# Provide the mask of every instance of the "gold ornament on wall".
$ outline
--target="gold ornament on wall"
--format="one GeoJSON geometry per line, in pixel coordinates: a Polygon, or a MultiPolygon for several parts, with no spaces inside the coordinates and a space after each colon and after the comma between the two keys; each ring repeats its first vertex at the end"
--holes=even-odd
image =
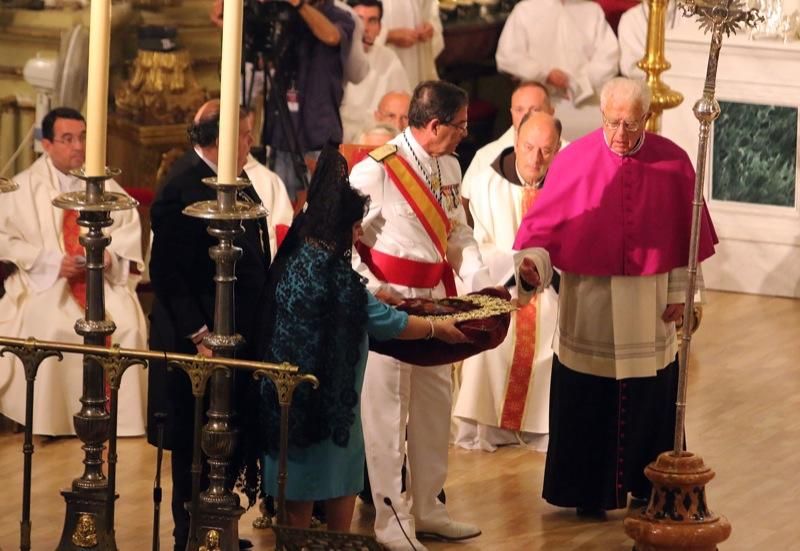
{"type": "Polygon", "coordinates": [[[120,86],[115,95],[117,114],[140,125],[154,125],[183,124],[192,119],[196,111],[205,102],[206,94],[196,81],[191,66],[191,59],[187,50],[181,49],[167,52],[139,50],[133,64],[131,78],[120,86]]]}

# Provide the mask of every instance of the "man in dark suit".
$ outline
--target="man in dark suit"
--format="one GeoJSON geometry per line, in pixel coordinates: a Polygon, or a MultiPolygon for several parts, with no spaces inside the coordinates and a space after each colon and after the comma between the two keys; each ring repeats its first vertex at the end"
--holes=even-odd
{"type": "MultiPolygon", "coordinates": [[[[203,337],[213,329],[215,296],[215,265],[209,256],[209,248],[218,242],[207,233],[207,221],[183,215],[182,210],[192,203],[216,199],[216,191],[202,183],[203,178],[215,176],[217,168],[219,121],[219,100],[211,100],[200,108],[188,133],[194,147],[177,160],[165,178],[151,209],[153,237],[150,273],[155,296],[151,317],[150,349],[211,356],[211,351],[202,344],[203,337]]],[[[172,451],[172,510],[174,522],[175,551],[184,551],[189,534],[189,517],[184,504],[191,499],[191,477],[193,413],[194,402],[188,377],[180,370],[167,371],[164,365],[152,364],[149,371],[148,424],[148,439],[152,445],[158,442],[154,413],[166,413],[164,447],[172,451]]],[[[245,345],[236,353],[239,358],[256,359],[256,328],[258,298],[265,282],[270,261],[269,238],[265,219],[243,221],[245,233],[234,242],[244,252],[236,264],[235,303],[235,328],[245,338],[245,345]]],[[[240,111],[237,163],[241,173],[252,143],[252,120],[245,111],[240,111]]],[[[251,187],[239,193],[238,200],[261,202],[251,187]]],[[[235,386],[236,396],[241,396],[249,374],[241,373],[235,386]]],[[[232,406],[237,410],[237,399],[232,406]]]]}

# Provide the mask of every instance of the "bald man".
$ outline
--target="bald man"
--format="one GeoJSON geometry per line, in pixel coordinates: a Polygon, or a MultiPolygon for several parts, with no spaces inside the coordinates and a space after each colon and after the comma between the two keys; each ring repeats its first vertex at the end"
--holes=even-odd
{"type": "MultiPolygon", "coordinates": [[[[189,129],[189,135],[193,148],[175,162],[161,186],[151,209],[153,238],[150,273],[155,296],[151,318],[150,349],[208,356],[212,353],[203,343],[203,339],[213,328],[215,296],[215,265],[209,256],[209,248],[219,242],[207,233],[208,222],[184,215],[182,211],[192,203],[216,199],[215,191],[201,182],[204,178],[216,176],[218,163],[219,102],[214,99],[201,107],[189,129]]],[[[175,551],[185,550],[189,534],[189,517],[185,505],[191,498],[191,476],[193,412],[193,398],[188,377],[180,370],[167,371],[165,366],[151,363],[148,404],[148,439],[154,445],[157,441],[154,413],[166,413],[164,447],[172,451],[172,511],[174,522],[175,551]]],[[[235,301],[235,330],[245,338],[245,345],[236,353],[239,358],[256,359],[255,336],[258,298],[265,282],[270,260],[269,232],[264,219],[243,221],[244,232],[234,243],[243,250],[236,264],[235,301]]],[[[242,173],[252,142],[252,121],[245,110],[241,110],[237,148],[237,172],[242,173]]],[[[245,417],[239,406],[249,378],[236,376],[234,407],[245,417]]],[[[261,204],[260,198],[251,187],[240,192],[239,199],[261,204]]]]}
{"type": "MultiPolygon", "coordinates": [[[[503,150],[514,146],[517,130],[523,117],[529,113],[536,112],[541,112],[553,115],[554,109],[551,103],[548,89],[541,83],[534,81],[523,81],[514,90],[511,97],[510,111],[512,124],[500,138],[486,145],[477,151],[464,175],[461,189],[462,201],[467,212],[469,225],[473,223],[469,207],[473,187],[481,183],[477,176],[487,168],[503,150]]],[[[561,148],[567,143],[562,140],[561,148]]]]}
{"type": "MultiPolygon", "coordinates": [[[[550,376],[552,359],[551,343],[556,321],[557,295],[550,286],[527,306],[514,313],[507,337],[498,347],[463,361],[461,383],[454,413],[457,429],[456,444],[464,448],[492,451],[499,445],[522,442],[542,452],[547,448],[550,376]]],[[[549,167],[560,147],[560,124],[551,114],[541,111],[528,113],[519,121],[515,144],[501,152],[488,167],[484,168],[475,178],[484,184],[473,190],[473,199],[470,203],[474,224],[474,236],[480,247],[481,255],[489,269],[494,285],[514,284],[513,242],[523,216],[535,201],[549,167]]]]}
{"type": "Polygon", "coordinates": [[[404,130],[408,125],[408,115],[411,99],[410,93],[402,91],[393,91],[386,94],[382,97],[374,114],[375,123],[389,125],[397,129],[398,133],[404,130]]]}

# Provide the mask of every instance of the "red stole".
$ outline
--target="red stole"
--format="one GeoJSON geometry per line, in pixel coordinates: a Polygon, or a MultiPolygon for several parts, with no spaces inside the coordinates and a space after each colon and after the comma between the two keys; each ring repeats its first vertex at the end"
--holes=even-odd
{"type": "MultiPolygon", "coordinates": [[[[505,396],[500,421],[500,428],[520,431],[527,398],[533,373],[533,365],[536,347],[537,315],[537,297],[535,294],[529,303],[515,312],[515,328],[513,357],[508,377],[505,396]]],[[[539,189],[532,186],[523,187],[522,208],[523,217],[529,211],[536,199],[539,189]]]]}
{"type": "MultiPolygon", "coordinates": [[[[65,252],[70,256],[83,256],[85,252],[79,241],[80,229],[77,223],[79,211],[67,210],[64,213],[62,227],[65,252]]],[[[86,304],[86,276],[85,271],[76,276],[68,280],[71,294],[81,308],[85,310],[86,304]]]]}

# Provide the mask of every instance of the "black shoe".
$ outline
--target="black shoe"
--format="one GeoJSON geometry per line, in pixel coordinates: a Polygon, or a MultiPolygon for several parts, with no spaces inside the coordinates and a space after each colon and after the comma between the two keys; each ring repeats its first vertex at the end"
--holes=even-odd
{"type": "Polygon", "coordinates": [[[576,512],[577,516],[582,518],[600,520],[606,520],[606,511],[599,507],[577,507],[576,512]]]}
{"type": "Polygon", "coordinates": [[[253,543],[249,540],[245,539],[239,539],[238,541],[239,545],[239,549],[242,550],[252,549],[254,547],[253,543]]]}

